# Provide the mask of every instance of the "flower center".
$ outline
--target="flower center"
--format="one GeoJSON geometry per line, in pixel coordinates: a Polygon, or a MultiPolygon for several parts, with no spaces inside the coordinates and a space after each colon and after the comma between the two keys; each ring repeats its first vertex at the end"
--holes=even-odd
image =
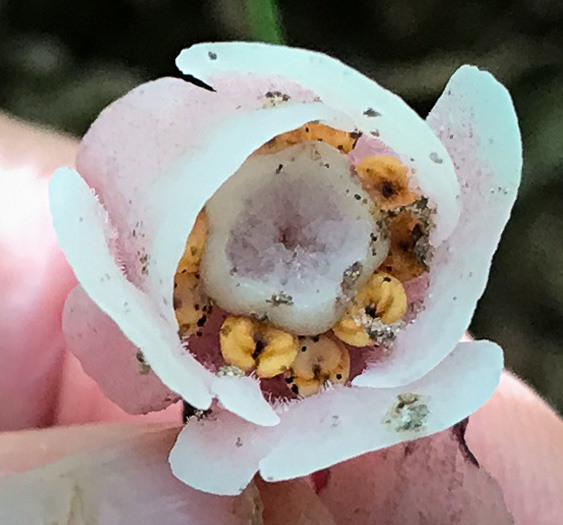
{"type": "Polygon", "coordinates": [[[413,319],[404,284],[426,273],[431,254],[428,241],[433,219],[427,200],[409,189],[409,169],[398,160],[388,156],[365,156],[354,166],[352,153],[360,134],[337,130],[312,121],[295,130],[277,136],[252,154],[235,174],[222,185],[200,213],[188,239],[175,276],[174,304],[180,335],[211,369],[232,374],[254,373],[261,378],[261,387],[275,397],[314,395],[328,384],[347,383],[374,355],[365,356],[364,350],[389,350],[398,331],[413,319]]]}
{"type": "Polygon", "coordinates": [[[341,318],[347,307],[347,299],[364,284],[371,274],[387,257],[389,243],[386,228],[373,201],[363,188],[359,179],[352,176],[348,159],[333,147],[323,143],[305,142],[268,155],[256,154],[250,157],[234,176],[226,182],[206,205],[209,229],[201,270],[206,293],[222,308],[234,314],[252,316],[272,323],[296,335],[313,335],[327,331],[341,318]],[[349,273],[352,267],[356,269],[355,279],[351,280],[349,273]]]}

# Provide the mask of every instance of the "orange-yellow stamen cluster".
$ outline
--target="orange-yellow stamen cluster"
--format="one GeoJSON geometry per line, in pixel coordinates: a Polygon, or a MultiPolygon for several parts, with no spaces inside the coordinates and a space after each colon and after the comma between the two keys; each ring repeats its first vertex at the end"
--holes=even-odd
{"type": "Polygon", "coordinates": [[[406,312],[407,304],[406,294],[401,282],[390,275],[380,272],[376,272],[370,278],[364,287],[358,291],[352,302],[351,306],[345,316],[332,328],[335,335],[348,344],[353,346],[360,347],[368,346],[374,344],[373,335],[374,323],[379,322],[388,325],[400,321],[406,312]]]}
{"type": "MultiPolygon", "coordinates": [[[[347,312],[327,333],[314,336],[297,336],[251,317],[233,315],[226,318],[220,330],[220,350],[225,363],[242,373],[255,372],[259,378],[271,378],[282,374],[289,389],[296,395],[307,396],[316,394],[327,384],[345,384],[350,377],[350,354],[345,344],[357,347],[365,347],[381,343],[375,334],[384,326],[400,324],[407,310],[407,299],[403,283],[419,276],[428,269],[417,250],[417,243],[424,236],[428,225],[411,211],[420,201],[420,196],[409,190],[409,169],[399,161],[389,156],[365,157],[354,169],[362,185],[371,198],[378,214],[383,210],[385,224],[390,237],[390,246],[387,258],[354,295],[354,287],[345,299],[349,305],[347,312]]],[[[204,293],[199,271],[209,227],[206,213],[202,210],[188,239],[175,276],[174,305],[180,336],[186,337],[195,333],[204,322],[210,305],[204,293]]],[[[273,154],[295,145],[309,141],[321,141],[347,154],[353,150],[360,134],[336,129],[318,122],[310,122],[297,129],[279,135],[261,147],[256,153],[273,154]]]]}

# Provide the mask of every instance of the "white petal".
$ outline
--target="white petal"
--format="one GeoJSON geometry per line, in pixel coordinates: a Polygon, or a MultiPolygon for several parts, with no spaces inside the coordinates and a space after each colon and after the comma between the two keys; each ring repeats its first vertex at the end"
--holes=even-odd
{"type": "Polygon", "coordinates": [[[194,406],[205,409],[211,405],[210,383],[213,376],[182,347],[174,325],[161,317],[147,296],[126,279],[110,252],[107,239],[111,236],[104,211],[92,191],[74,170],[64,168],[57,170],[50,183],[50,203],[54,226],[60,245],[83,288],[99,307],[113,319],[128,338],[140,348],[155,372],[164,383],[194,406]]]}
{"type": "Polygon", "coordinates": [[[205,492],[221,495],[236,495],[241,493],[256,473],[259,461],[271,447],[271,441],[267,440],[272,430],[254,425],[226,411],[214,411],[211,415],[199,420],[195,418],[190,419],[180,434],[169,458],[174,475],[190,486],[205,492]]]}
{"type": "Polygon", "coordinates": [[[274,426],[278,424],[280,419],[271,406],[265,399],[261,391],[259,382],[251,377],[242,377],[220,376],[213,381],[212,390],[214,394],[225,408],[231,412],[255,424],[263,426],[274,426]]]}
{"type": "Polygon", "coordinates": [[[522,160],[521,141],[513,105],[507,90],[489,74],[472,67],[464,66],[455,73],[428,118],[429,124],[444,143],[455,164],[461,188],[462,216],[452,236],[435,252],[431,265],[428,289],[423,311],[419,313],[415,322],[398,334],[390,361],[380,365],[374,365],[353,381],[353,385],[377,387],[397,386],[413,381],[437,365],[463,335],[471,320],[477,302],[485,288],[492,258],[514,202],[520,179],[522,160]]]}
{"type": "Polygon", "coordinates": [[[431,240],[435,246],[448,237],[455,226],[459,215],[459,208],[455,198],[459,191],[452,163],[443,145],[429,129],[427,124],[399,97],[381,87],[377,83],[337,60],[320,53],[299,49],[265,44],[236,42],[232,43],[205,43],[196,45],[182,51],[176,61],[178,68],[186,74],[191,74],[212,84],[219,93],[222,86],[229,84],[229,74],[253,73],[258,78],[278,77],[291,80],[318,95],[323,103],[347,114],[352,120],[354,126],[365,133],[377,130],[381,140],[398,153],[404,163],[413,168],[420,189],[437,207],[444,219],[432,233],[431,240]]]}
{"type": "Polygon", "coordinates": [[[502,368],[502,350],[488,341],[461,343],[440,365],[418,381],[400,388],[375,389],[367,388],[341,388],[308,398],[290,407],[289,411],[281,416],[282,421],[276,429],[276,447],[260,461],[260,473],[267,481],[278,481],[306,475],[367,452],[389,447],[400,442],[430,435],[446,429],[475,411],[487,400],[498,383],[502,368]],[[419,429],[397,430],[396,422],[386,423],[389,413],[397,403],[397,396],[404,394],[416,394],[423,400],[429,412],[419,429]]]}

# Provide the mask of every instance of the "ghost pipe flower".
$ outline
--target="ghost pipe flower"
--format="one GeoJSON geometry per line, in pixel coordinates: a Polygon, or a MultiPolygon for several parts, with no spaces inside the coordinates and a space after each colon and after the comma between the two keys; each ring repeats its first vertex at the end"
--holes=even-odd
{"type": "Polygon", "coordinates": [[[52,179],[50,197],[54,224],[61,245],[81,284],[67,298],[63,323],[68,344],[107,395],[133,414],[161,409],[181,397],[195,412],[179,437],[170,458],[174,474],[191,486],[219,494],[238,494],[258,471],[271,482],[302,476],[354,456],[441,431],[475,411],[495,389],[502,366],[502,351],[491,342],[459,343],[485,285],[491,259],[515,198],[521,167],[520,137],[510,96],[492,76],[467,65],[456,72],[426,121],[421,120],[402,100],[344,64],[318,53],[258,43],[199,44],[182,52],[176,63],[182,72],[202,80],[210,89],[170,77],[142,85],[107,108],[92,126],[79,148],[76,171],[61,168],[52,179]]]}

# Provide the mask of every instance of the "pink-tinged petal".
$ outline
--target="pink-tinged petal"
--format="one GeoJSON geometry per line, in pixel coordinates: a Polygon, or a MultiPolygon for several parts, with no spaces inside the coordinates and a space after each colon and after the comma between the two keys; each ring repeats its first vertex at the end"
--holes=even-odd
{"type": "Polygon", "coordinates": [[[167,386],[198,408],[208,408],[212,402],[209,386],[213,376],[184,349],[177,335],[175,323],[161,317],[149,297],[127,280],[112,255],[109,244],[111,235],[104,210],[91,190],[75,171],[68,169],[60,169],[54,175],[50,185],[50,200],[54,226],[61,246],[82,287],[104,312],[113,319],[123,332],[141,351],[156,373],[167,386]]]}
{"type": "Polygon", "coordinates": [[[260,522],[248,520],[251,515],[257,520],[255,508],[259,497],[250,490],[238,498],[216,497],[197,491],[183,484],[172,475],[167,460],[167,455],[178,432],[177,428],[142,427],[122,428],[100,424],[83,430],[59,429],[29,436],[31,449],[59,449],[61,460],[54,453],[48,460],[55,462],[18,474],[6,475],[0,479],[0,522],[4,525],[70,523],[97,523],[107,525],[152,525],[159,522],[168,525],[240,525],[260,522]],[[66,449],[56,445],[66,442],[66,449]]]}
{"type": "Polygon", "coordinates": [[[104,395],[132,414],[139,414],[161,410],[177,400],[177,395],[169,390],[148,366],[139,362],[138,348],[126,338],[116,324],[96,305],[79,285],[72,290],[67,299],[63,316],[63,327],[67,343],[72,352],[79,358],[85,372],[96,379],[104,395]]]}
{"type": "Polygon", "coordinates": [[[227,86],[222,86],[219,92],[208,91],[178,79],[165,78],[139,86],[104,110],[84,137],[77,155],[77,170],[98,195],[118,233],[116,242],[120,258],[131,281],[156,299],[164,315],[174,319],[171,303],[173,276],[185,246],[185,242],[199,212],[205,203],[225,180],[233,174],[253,151],[278,134],[294,129],[311,120],[337,118],[338,113],[313,100],[313,94],[290,82],[267,79],[251,79],[233,76],[227,86]],[[267,102],[266,93],[276,89],[285,89],[295,102],[267,110],[262,109],[267,102]]]}
{"type": "Polygon", "coordinates": [[[265,525],[338,525],[330,512],[315,492],[311,485],[304,479],[299,479],[286,482],[274,483],[269,483],[258,480],[256,482],[259,488],[263,507],[263,520],[265,525]]]}
{"type": "Polygon", "coordinates": [[[229,411],[255,424],[263,426],[276,426],[280,421],[279,417],[275,412],[270,404],[266,401],[260,388],[260,384],[256,379],[249,377],[242,377],[220,376],[214,380],[211,388],[220,403],[229,411]]]}
{"type": "Polygon", "coordinates": [[[221,184],[233,174],[251,153],[274,136],[300,126],[309,120],[338,118],[339,113],[319,103],[288,104],[270,109],[261,109],[266,96],[256,94],[250,100],[252,110],[237,112],[233,100],[226,96],[232,115],[214,114],[209,119],[198,114],[202,110],[191,102],[191,126],[200,132],[192,143],[174,127],[181,115],[172,121],[153,113],[155,102],[168,96],[177,101],[174,94],[178,86],[169,80],[143,86],[106,110],[98,125],[94,125],[79,154],[79,165],[92,186],[100,192],[116,232],[108,231],[103,208],[86,184],[68,171],[60,170],[51,183],[51,206],[60,243],[85,291],[141,351],[163,383],[197,408],[207,408],[211,402],[209,387],[213,377],[183,349],[178,337],[172,298],[174,275],[188,235],[200,210],[221,184]],[[153,150],[162,143],[188,143],[172,163],[170,151],[163,147],[164,158],[157,156],[162,165],[149,164],[149,171],[131,160],[128,143],[142,149],[151,142],[128,134],[122,151],[116,152],[119,142],[111,143],[110,124],[119,129],[120,119],[132,119],[136,125],[142,125],[133,116],[136,110],[155,129],[163,128],[171,133],[154,136],[150,135],[153,150]],[[95,244],[103,261],[86,257],[95,244]],[[86,241],[93,226],[96,232],[97,243],[86,241]],[[115,256],[125,267],[126,279],[115,260],[115,256]],[[148,115],[142,111],[145,103],[152,107],[148,115]],[[134,250],[137,264],[130,258],[134,250]],[[90,211],[89,216],[80,207],[90,211]]]}
{"type": "Polygon", "coordinates": [[[226,411],[214,411],[211,415],[199,419],[195,417],[190,419],[178,437],[170,456],[170,464],[174,475],[190,486],[205,492],[221,495],[236,495],[242,492],[256,473],[260,459],[268,452],[272,445],[270,438],[273,429],[256,426],[226,411]]]}
{"type": "Polygon", "coordinates": [[[234,42],[230,43],[202,43],[183,50],[175,62],[184,74],[191,74],[213,85],[218,92],[227,87],[233,74],[250,74],[254,77],[281,77],[315,93],[323,103],[346,113],[357,129],[369,135],[374,134],[401,156],[401,160],[414,171],[419,188],[437,208],[443,219],[431,235],[432,244],[438,245],[451,234],[459,216],[459,206],[456,200],[459,190],[453,165],[444,146],[431,131],[426,123],[399,97],[384,89],[372,80],[337,60],[320,53],[294,48],[257,43],[234,42]]]}
{"type": "MultiPolygon", "coordinates": [[[[405,444],[398,445],[387,450],[365,455],[331,468],[327,486],[318,493],[321,500],[332,513],[339,525],[396,525],[424,523],[469,525],[484,524],[506,525],[514,523],[505,505],[501,488],[485,469],[479,467],[471,457],[461,434],[451,429],[431,437],[405,444]]],[[[540,520],[535,523],[546,523],[540,520]]]]}
{"type": "Polygon", "coordinates": [[[167,173],[163,182],[154,188],[152,204],[157,211],[159,219],[155,221],[155,235],[151,253],[158,254],[158,259],[153,259],[152,272],[152,279],[158,281],[162,298],[172,296],[173,281],[170,277],[175,274],[178,262],[185,249],[185,242],[199,212],[208,200],[230,176],[237,171],[251,153],[273,137],[299,127],[309,121],[321,119],[335,119],[341,116],[339,112],[319,103],[304,104],[288,104],[273,108],[241,114],[225,119],[209,137],[209,143],[201,151],[188,153],[178,161],[167,173]],[[205,172],[205,179],[200,175],[205,172]]]}
{"type": "Polygon", "coordinates": [[[503,364],[501,348],[487,341],[466,343],[459,343],[455,350],[434,369],[421,379],[400,388],[373,389],[356,387],[335,389],[303,400],[289,407],[288,411],[281,415],[281,424],[276,428],[275,447],[260,462],[260,474],[268,481],[284,480],[307,475],[352,457],[439,432],[453,425],[478,409],[489,397],[498,383],[503,364]],[[399,413],[412,414],[395,410],[400,402],[399,395],[406,399],[414,393],[417,397],[413,418],[401,419],[393,417],[399,413]],[[418,419],[421,425],[417,428],[412,426],[418,419]]]}
{"type": "MultiPolygon", "coordinates": [[[[399,333],[390,359],[379,365],[373,365],[352,383],[359,386],[389,387],[407,383],[421,376],[438,364],[462,336],[469,325],[477,302],[485,288],[492,258],[515,199],[520,178],[522,159],[520,135],[512,102],[506,89],[489,74],[472,67],[464,66],[454,74],[428,118],[429,124],[444,143],[455,165],[461,189],[462,214],[458,225],[450,238],[435,251],[431,264],[428,289],[423,311],[419,313],[416,321],[399,333]]],[[[438,215],[436,220],[444,220],[438,215]]]]}

